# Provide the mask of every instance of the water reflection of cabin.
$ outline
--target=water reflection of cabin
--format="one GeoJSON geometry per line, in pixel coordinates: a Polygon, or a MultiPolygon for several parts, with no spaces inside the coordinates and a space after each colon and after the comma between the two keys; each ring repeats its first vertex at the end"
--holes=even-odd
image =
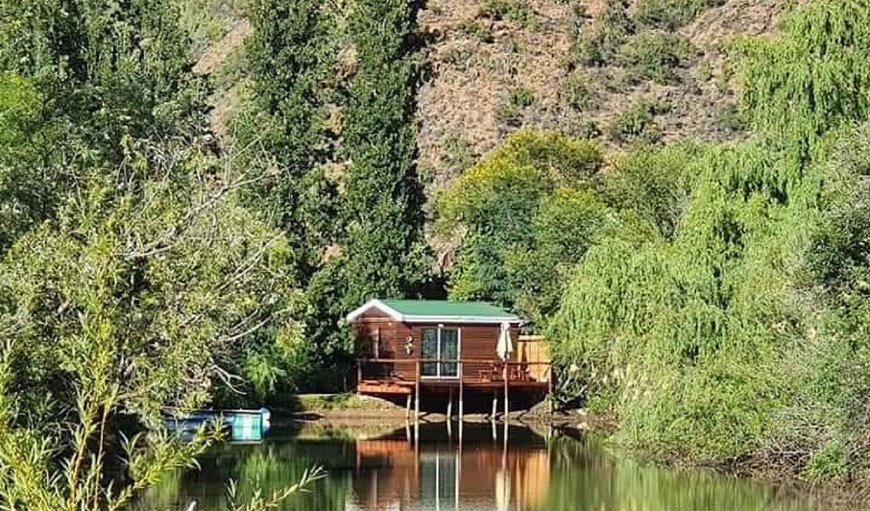
{"type": "Polygon", "coordinates": [[[459,401],[459,414],[463,414],[463,397],[472,394],[502,395],[511,399],[541,396],[552,389],[549,359],[544,344],[539,337],[519,336],[520,317],[488,303],[426,300],[371,300],[348,315],[346,319],[354,328],[358,358],[357,391],[362,394],[389,396],[408,396],[408,409],[414,396],[418,408],[420,395],[448,397],[451,407],[455,395],[459,401]]]}
{"type": "Polygon", "coordinates": [[[427,443],[418,444],[394,436],[371,440],[358,440],[356,444],[357,468],[366,470],[358,472],[353,481],[360,509],[375,510],[441,509],[445,510],[472,509],[527,509],[539,507],[544,501],[550,478],[550,457],[545,445],[524,444],[513,445],[508,449],[501,441],[492,444],[474,443],[463,448],[462,444],[427,443]]]}

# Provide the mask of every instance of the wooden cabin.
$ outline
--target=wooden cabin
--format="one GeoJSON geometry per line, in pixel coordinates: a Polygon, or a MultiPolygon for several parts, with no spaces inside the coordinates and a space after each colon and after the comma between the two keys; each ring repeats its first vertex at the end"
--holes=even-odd
{"type": "Polygon", "coordinates": [[[350,313],[345,319],[353,326],[358,366],[356,388],[358,393],[378,395],[407,395],[410,409],[411,396],[415,396],[418,411],[421,392],[448,394],[451,406],[454,394],[459,394],[461,415],[462,399],[466,392],[488,392],[494,396],[501,392],[506,399],[510,393],[544,394],[553,389],[549,360],[543,338],[519,335],[520,317],[489,303],[434,300],[383,300],[373,299],[350,313]]]}

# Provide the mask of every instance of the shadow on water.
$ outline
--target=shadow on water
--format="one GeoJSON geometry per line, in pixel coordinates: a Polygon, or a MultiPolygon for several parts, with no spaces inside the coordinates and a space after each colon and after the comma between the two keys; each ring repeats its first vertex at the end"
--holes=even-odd
{"type": "Polygon", "coordinates": [[[147,493],[139,503],[139,510],[183,510],[194,500],[198,509],[219,511],[229,508],[225,484],[231,479],[237,481],[239,498],[249,498],[257,487],[267,493],[295,482],[307,467],[321,465],[328,469],[328,477],[314,484],[309,492],[284,502],[281,510],[333,511],[350,510],[395,510],[552,511],[567,510],[660,511],[683,510],[710,511],[806,511],[822,509],[811,503],[779,494],[775,489],[738,478],[697,471],[677,471],[650,466],[606,453],[598,439],[566,434],[557,430],[536,431],[519,425],[463,424],[461,434],[457,423],[434,423],[383,428],[374,433],[318,427],[276,431],[267,441],[258,444],[218,446],[201,459],[201,469],[181,472],[147,493]]]}

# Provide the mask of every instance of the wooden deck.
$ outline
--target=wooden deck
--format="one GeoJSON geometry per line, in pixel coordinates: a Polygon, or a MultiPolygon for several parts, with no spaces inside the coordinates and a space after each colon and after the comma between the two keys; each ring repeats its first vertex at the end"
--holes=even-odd
{"type": "Polygon", "coordinates": [[[446,393],[450,397],[446,415],[452,416],[454,394],[458,394],[460,421],[464,412],[464,398],[466,391],[491,392],[493,396],[493,417],[497,412],[497,396],[502,395],[504,402],[503,411],[508,412],[510,394],[535,393],[545,392],[552,396],[554,384],[550,362],[504,361],[494,359],[418,359],[362,358],[357,360],[357,392],[361,394],[407,397],[407,412],[410,417],[413,401],[415,414],[419,416],[421,391],[446,393]],[[422,375],[423,364],[455,364],[456,376],[430,377],[422,375]],[[406,366],[411,365],[412,371],[405,370],[398,372],[392,369],[399,364],[406,366]],[[409,373],[414,379],[408,378],[409,373]]]}

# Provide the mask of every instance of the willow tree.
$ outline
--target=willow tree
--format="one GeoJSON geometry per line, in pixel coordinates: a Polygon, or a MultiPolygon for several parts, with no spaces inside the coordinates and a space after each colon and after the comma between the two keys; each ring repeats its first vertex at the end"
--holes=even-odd
{"type": "MultiPolygon", "coordinates": [[[[803,5],[790,15],[778,38],[740,41],[735,50],[742,91],[742,107],[754,130],[753,138],[742,143],[713,146],[683,158],[690,185],[685,205],[670,219],[671,236],[646,235],[629,216],[620,228],[590,250],[571,280],[552,329],[555,352],[591,405],[617,414],[622,422],[621,439],[665,456],[683,455],[714,464],[761,454],[814,477],[845,477],[866,463],[859,438],[866,432],[847,419],[867,407],[861,400],[833,399],[833,395],[858,395],[867,384],[854,376],[856,360],[866,359],[866,341],[858,341],[839,319],[840,315],[819,278],[817,253],[833,257],[828,243],[842,236],[842,225],[830,222],[830,211],[842,208],[830,192],[844,185],[837,165],[831,163],[833,144],[852,123],[867,120],[870,94],[870,9],[864,1],[840,0],[803,5]]],[[[858,179],[847,180],[855,193],[858,179]]]]}

